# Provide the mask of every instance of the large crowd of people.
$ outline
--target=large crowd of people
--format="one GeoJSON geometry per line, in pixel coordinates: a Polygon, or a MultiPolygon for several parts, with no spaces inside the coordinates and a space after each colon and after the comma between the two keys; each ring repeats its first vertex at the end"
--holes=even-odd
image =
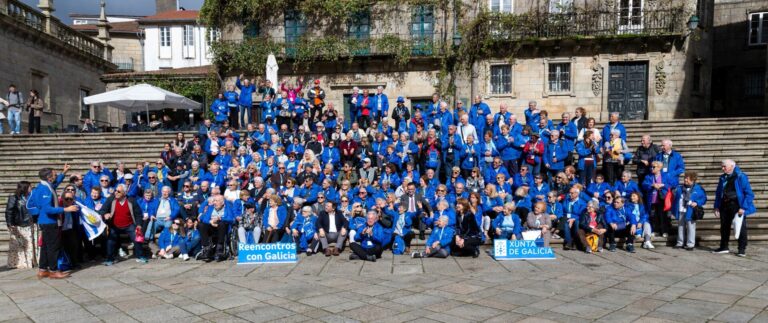
{"type": "MultiPolygon", "coordinates": [[[[229,258],[232,238],[245,243],[294,242],[301,253],[337,256],[348,246],[350,259],[375,261],[386,251],[416,257],[480,256],[480,246],[493,239],[536,239],[548,246],[551,240],[563,238],[563,249],[590,252],[616,251],[619,245],[628,252],[635,252],[635,243],[652,250],[654,236],[668,237],[674,218],[678,226],[676,248],[695,249],[696,221],[702,219],[707,198],[696,172],[686,170],[684,160],[667,138],[658,147],[648,135],[632,150],[618,113],[611,113],[609,122],[601,126],[581,108],[563,114],[555,121],[532,100],[520,118],[502,103],[495,114],[478,95],[467,109],[461,103],[452,108],[436,94],[428,105],[407,107],[402,97],[395,98],[393,106],[381,87],[373,91],[356,89],[349,99],[351,117],[347,119],[326,98],[318,80],[304,92],[303,78],[293,84],[281,83],[279,95],[268,82],[252,82],[241,77],[210,106],[214,118],[205,120],[194,137],[180,133],[162,148],[158,160],[130,165],[117,162],[111,171],[95,160],[86,174],[71,174],[61,196],[55,190],[66,177],[48,168],[40,170],[40,182],[35,188],[23,181],[10,201],[6,216],[14,236],[28,238],[31,230],[20,229],[38,225],[43,242],[38,263],[21,242],[11,255],[20,250],[13,266],[39,266],[41,277],[66,277],[55,265],[60,250],[65,250],[75,269],[83,260],[103,257],[106,266],[125,257],[124,236],[129,237],[136,260],[143,263],[152,258],[223,260],[229,258]],[[78,228],[79,210],[76,202],[98,211],[108,224],[108,232],[90,242],[78,228]],[[261,104],[251,111],[251,95],[262,95],[261,104]],[[424,242],[424,248],[410,248],[416,237],[424,242]]],[[[727,252],[731,220],[755,213],[748,179],[731,160],[725,160],[714,203],[714,213],[721,218],[722,244],[716,252],[727,252]]],[[[745,256],[748,230],[743,220],[736,255],[745,256]]]]}

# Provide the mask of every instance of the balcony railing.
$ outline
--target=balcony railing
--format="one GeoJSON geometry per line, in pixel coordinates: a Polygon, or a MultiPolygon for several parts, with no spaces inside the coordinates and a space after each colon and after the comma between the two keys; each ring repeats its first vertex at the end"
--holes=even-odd
{"type": "Polygon", "coordinates": [[[32,28],[50,35],[58,39],[72,47],[87,54],[103,58],[105,53],[103,44],[96,40],[73,29],[62,23],[57,19],[52,17],[50,22],[51,30],[47,30],[45,23],[46,19],[44,15],[35,9],[22,3],[17,0],[9,0],[7,7],[7,14],[22,23],[32,28]]]}
{"type": "Polygon", "coordinates": [[[687,20],[682,9],[670,9],[666,10],[646,10],[634,15],[627,11],[600,11],[552,14],[548,13],[534,13],[514,15],[504,14],[493,14],[489,17],[490,25],[490,35],[498,40],[514,41],[540,39],[553,39],[589,37],[599,38],[604,37],[645,36],[673,35],[682,33],[687,20]]]}
{"type": "Polygon", "coordinates": [[[134,63],[133,58],[113,58],[111,62],[117,66],[117,70],[122,71],[133,71],[134,67],[134,63]]]}

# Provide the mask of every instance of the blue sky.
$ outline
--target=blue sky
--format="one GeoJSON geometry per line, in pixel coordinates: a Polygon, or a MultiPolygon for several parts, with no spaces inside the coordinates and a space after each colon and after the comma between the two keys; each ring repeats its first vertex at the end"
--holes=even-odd
{"type": "MultiPolygon", "coordinates": [[[[55,10],[54,15],[67,24],[71,24],[70,13],[98,14],[100,0],[54,0],[54,6],[55,10]]],[[[106,0],[106,8],[107,14],[147,15],[151,15],[155,13],[155,0],[106,0]]],[[[179,0],[182,7],[191,10],[198,10],[201,6],[204,0],[179,0]]],[[[25,3],[36,8],[39,0],[20,0],[25,3]]]]}

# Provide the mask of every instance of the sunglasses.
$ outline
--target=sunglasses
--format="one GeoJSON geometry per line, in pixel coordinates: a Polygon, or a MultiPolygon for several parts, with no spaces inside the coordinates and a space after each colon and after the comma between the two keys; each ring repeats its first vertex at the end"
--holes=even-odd
{"type": "Polygon", "coordinates": [[[183,185],[183,187],[188,188],[192,186],[189,185],[183,185]]]}
{"type": "Polygon", "coordinates": [[[150,179],[155,179],[158,177],[147,177],[150,179]]]}
{"type": "Polygon", "coordinates": [[[76,190],[74,189],[66,189],[63,191],[68,191],[73,192],[76,190]]]}
{"type": "Polygon", "coordinates": [[[345,200],[341,200],[341,202],[349,202],[349,200],[343,199],[345,200]]]}
{"type": "Polygon", "coordinates": [[[100,182],[110,182],[107,180],[100,180],[100,182]]]}

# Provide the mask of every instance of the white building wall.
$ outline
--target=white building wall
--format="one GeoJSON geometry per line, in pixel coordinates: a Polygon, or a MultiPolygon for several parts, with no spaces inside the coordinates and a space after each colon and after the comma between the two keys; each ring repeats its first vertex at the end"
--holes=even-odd
{"type": "Polygon", "coordinates": [[[194,45],[194,52],[189,55],[184,55],[183,42],[183,35],[184,25],[168,25],[171,29],[171,38],[170,55],[164,55],[161,59],[160,32],[160,26],[156,25],[144,26],[145,34],[145,48],[144,53],[145,71],[149,71],[170,68],[177,68],[192,67],[210,65],[209,47],[206,38],[207,29],[203,26],[195,26],[193,29],[194,45]]]}

